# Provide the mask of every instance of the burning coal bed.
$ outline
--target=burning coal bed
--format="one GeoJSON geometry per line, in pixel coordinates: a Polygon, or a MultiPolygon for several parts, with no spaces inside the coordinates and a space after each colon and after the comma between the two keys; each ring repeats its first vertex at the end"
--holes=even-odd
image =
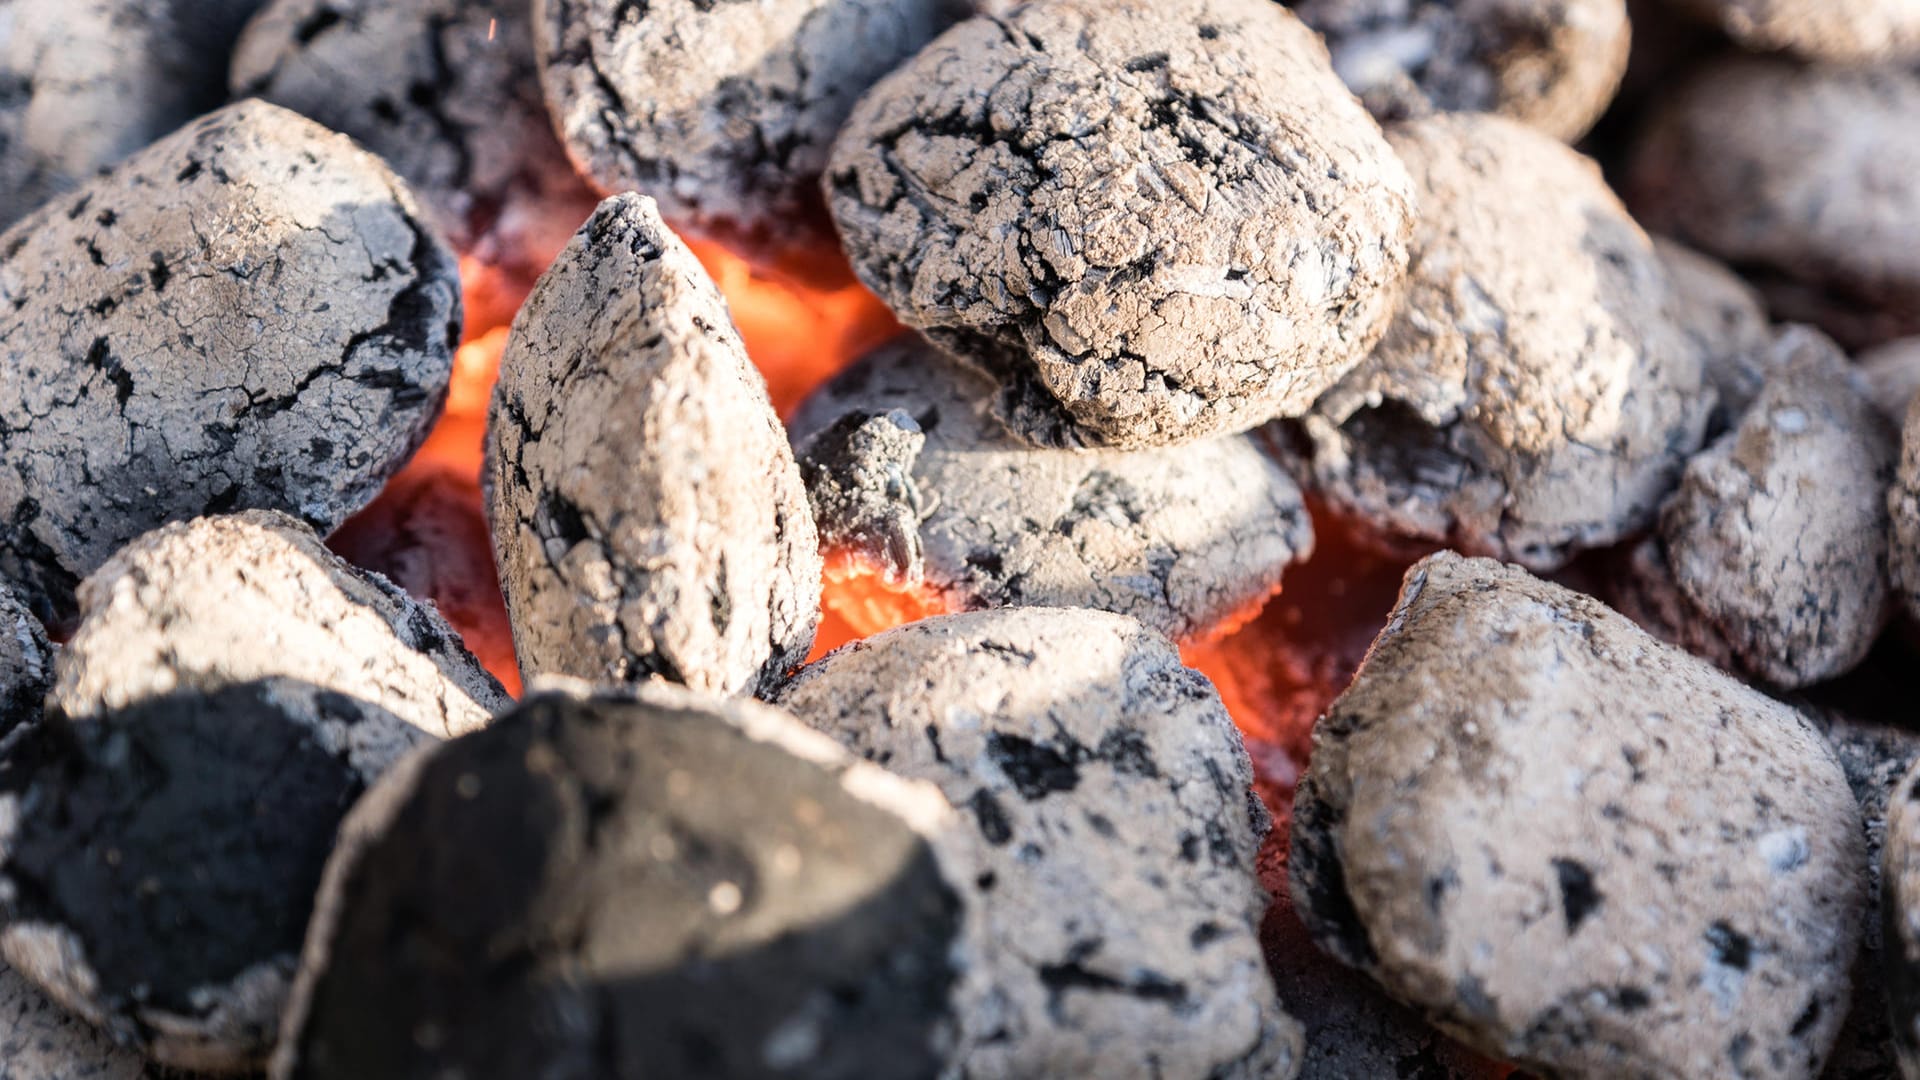
{"type": "Polygon", "coordinates": [[[1911,713],[1920,577],[1920,30],[1920,4],[1899,0],[0,0],[0,1080],[769,1078],[1920,1078],[1920,722],[1911,713]]]}

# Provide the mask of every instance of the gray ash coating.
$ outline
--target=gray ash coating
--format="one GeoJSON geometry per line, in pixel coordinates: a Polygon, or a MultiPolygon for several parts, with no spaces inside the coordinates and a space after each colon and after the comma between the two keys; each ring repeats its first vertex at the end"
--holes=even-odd
{"type": "Polygon", "coordinates": [[[566,674],[603,683],[636,682],[652,676],[725,693],[768,689],[805,659],[818,624],[821,563],[805,490],[785,434],[714,284],[685,246],[663,225],[652,199],[630,193],[604,202],[537,286],[513,325],[490,415],[485,478],[493,539],[520,665],[525,674],[566,674]]]}
{"type": "Polygon", "coordinates": [[[1910,404],[1920,390],[1920,336],[1893,340],[1860,353],[1855,359],[1876,407],[1897,426],[1901,426],[1910,404]]]}
{"type": "Polygon", "coordinates": [[[1270,819],[1250,789],[1252,765],[1215,691],[1164,638],[1123,616],[1085,610],[1026,608],[951,615],[922,620],[848,646],[805,668],[779,695],[779,703],[872,762],[937,786],[965,817],[956,840],[975,872],[962,894],[980,912],[991,949],[967,990],[958,1073],[973,1076],[1130,1076],[1291,1077],[1301,1055],[1299,1028],[1275,1000],[1256,930],[1267,901],[1252,864],[1270,819]]]}
{"type": "Polygon", "coordinates": [[[1883,968],[1895,1046],[1904,1076],[1920,1075],[1920,765],[1904,775],[1890,798],[1881,870],[1883,929],[1883,968]]]}
{"type": "Polygon", "coordinates": [[[453,741],[397,770],[357,808],[329,870],[273,1075],[278,1079],[434,1075],[627,1078],[694,1075],[826,1078],[938,1076],[952,1037],[956,947],[964,924],[962,906],[913,816],[946,814],[937,797],[854,762],[792,720],[750,702],[727,703],[658,684],[627,700],[539,694],[487,731],[453,741]]]}
{"type": "Polygon", "coordinates": [[[1893,584],[1909,616],[1920,618],[1920,408],[1910,404],[1906,411],[1901,431],[1900,453],[1894,481],[1888,494],[1888,508],[1892,521],[1889,564],[1893,584]]]}
{"type": "Polygon", "coordinates": [[[1692,13],[1720,28],[1742,46],[1757,52],[1786,51],[1813,62],[1843,66],[1920,59],[1920,7],[1908,0],[1675,0],[1671,6],[1690,9],[1692,13]]]}
{"type": "Polygon", "coordinates": [[[115,171],[0,233],[0,361],[9,371],[0,399],[0,566],[42,617],[70,614],[75,585],[129,539],[165,522],[247,508],[280,508],[327,532],[365,504],[423,440],[444,398],[461,320],[455,260],[419,219],[410,195],[386,167],[347,140],[278,107],[247,101],[216,112],[138,153],[115,171]]]}
{"type": "Polygon", "coordinates": [[[1335,509],[1391,536],[1445,544],[1551,571],[1581,551],[1608,545],[1647,527],[1689,455],[1703,443],[1715,402],[1700,341],[1675,317],[1667,274],[1651,242],[1607,187],[1594,163],[1535,130],[1489,115],[1445,114],[1397,125],[1388,136],[1416,179],[1421,209],[1406,300],[1377,349],[1316,404],[1300,425],[1297,449],[1303,470],[1335,509]]]}
{"type": "Polygon", "coordinates": [[[202,693],[188,691],[147,699],[126,708],[75,720],[56,710],[11,742],[0,768],[0,807],[9,825],[0,842],[0,946],[9,962],[72,1010],[154,1057],[186,1068],[237,1069],[264,1062],[335,828],[374,774],[352,760],[349,743],[361,725],[410,730],[375,705],[296,681],[268,680],[202,693]]]}
{"type": "Polygon", "coordinates": [[[1662,507],[1656,532],[1636,552],[1621,582],[1620,608],[1652,633],[1722,665],[1782,688],[1798,688],[1841,675],[1863,661],[1891,614],[1892,594],[1888,577],[1889,491],[1899,450],[1893,429],[1873,404],[1844,354],[1819,332],[1798,326],[1781,332],[1772,348],[1774,369],[1738,426],[1688,461],[1678,487],[1662,507]]]}
{"type": "Polygon", "coordinates": [[[231,76],[235,97],[254,96],[285,106],[355,139],[385,160],[409,183],[436,226],[458,252],[535,277],[598,201],[570,166],[555,136],[539,84],[532,28],[532,0],[274,0],[250,23],[235,50],[231,76]]]}
{"type": "Polygon", "coordinates": [[[225,72],[232,41],[262,0],[0,0],[0,227],[9,226],[40,205],[64,195],[135,152],[226,100],[225,72]]]}
{"type": "Polygon", "coordinates": [[[1399,121],[1433,112],[1488,112],[1504,115],[1568,142],[1578,140],[1606,110],[1626,71],[1630,40],[1628,11],[1622,0],[1290,0],[1286,5],[1327,40],[1335,69],[1381,122],[1399,121]]]}
{"type": "Polygon", "coordinates": [[[1125,452],[1034,448],[1013,435],[993,416],[994,384],[915,337],[905,337],[868,355],[815,392],[789,422],[827,551],[851,551],[895,578],[928,585],[953,611],[1012,606],[1083,606],[1130,615],[1177,640],[1197,637],[1270,596],[1287,566],[1310,555],[1314,536],[1299,488],[1248,434],[1225,436],[1181,447],[1125,452]]]}
{"type": "Polygon", "coordinates": [[[39,621],[30,613],[4,581],[0,579],[0,746],[20,726],[31,723],[39,716],[53,680],[53,650],[39,621]]]}
{"type": "Polygon", "coordinates": [[[1293,901],[1318,943],[1476,1048],[1550,1076],[1782,1077],[1817,1076],[1845,1016],[1868,886],[1861,812],[1825,739],[1800,715],[1648,636],[1596,601],[1498,564],[1441,553],[1412,568],[1390,621],[1351,685],[1316,728],[1310,769],[1296,792],[1290,868],[1293,901]]]}
{"type": "Polygon", "coordinates": [[[957,25],[866,95],[838,139],[826,179],[830,205],[856,272],[910,325],[993,376],[1001,387],[1000,411],[1013,431],[1038,444],[1132,449],[1196,441],[1298,413],[1371,348],[1393,312],[1405,271],[1414,198],[1407,177],[1370,118],[1332,72],[1321,41],[1286,10],[1265,0],[1056,0],[957,25]]]}
{"type": "Polygon", "coordinates": [[[1780,356],[1774,348],[1774,336],[1762,296],[1729,268],[1712,258],[1665,237],[1651,238],[1668,280],[1671,320],[1692,338],[1704,361],[1706,378],[1716,393],[1719,406],[1710,429],[1716,436],[1734,425],[1744,414],[1780,356]]]}
{"type": "Polygon", "coordinates": [[[832,142],[862,92],[971,9],[966,0],[762,0],[752,3],[681,0],[539,0],[536,34],[546,94],[554,120],[578,168],[608,194],[635,189],[656,199],[668,219],[778,250],[821,243],[815,183],[825,166],[832,142]]]}
{"type": "Polygon", "coordinates": [[[1777,318],[1814,323],[1854,350],[1920,331],[1920,124],[1920,68],[1893,65],[1865,68],[1803,66],[1779,57],[1726,57],[1707,64],[1659,101],[1634,147],[1625,190],[1639,220],[1724,260],[1761,288],[1777,318]]]}
{"type": "Polygon", "coordinates": [[[7,1080],[166,1080],[171,1074],[159,1066],[148,1064],[137,1052],[115,1045],[107,1034],[59,1006],[23,976],[0,962],[0,1062],[7,1080]]]}

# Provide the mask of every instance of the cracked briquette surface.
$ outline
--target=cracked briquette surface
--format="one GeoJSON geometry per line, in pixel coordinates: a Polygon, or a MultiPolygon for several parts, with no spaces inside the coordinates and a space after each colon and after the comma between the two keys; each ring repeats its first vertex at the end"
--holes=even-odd
{"type": "Polygon", "coordinates": [[[115,1045],[108,1035],[56,1004],[31,982],[0,961],[0,1070],[6,1080],[164,1080],[168,1075],[164,1069],[147,1063],[137,1052],[115,1045]]]}
{"type": "Polygon", "coordinates": [[[572,168],[556,138],[540,87],[532,30],[532,0],[273,0],[249,25],[234,51],[230,80],[236,97],[255,96],[286,106],[354,139],[383,158],[407,181],[436,226],[458,251],[535,277],[598,201],[572,168]]]}
{"type": "Polygon", "coordinates": [[[493,727],[411,759],[388,775],[351,814],[325,876],[273,1073],[276,1080],[391,1075],[636,1078],[653,1076],[928,1077],[939,1076],[954,1043],[955,986],[965,975],[972,921],[938,846],[952,812],[934,790],[884,774],[774,709],[653,683],[627,699],[541,692],[493,727]]]}
{"type": "Polygon", "coordinates": [[[910,335],[877,350],[816,391],[789,423],[826,548],[851,547],[897,578],[930,585],[953,611],[1011,606],[1089,607],[1133,616],[1176,640],[1200,635],[1261,601],[1279,587],[1286,566],[1312,553],[1312,527],[1298,487],[1249,435],[1224,436],[1182,447],[1126,452],[1034,448],[1011,434],[992,414],[994,383],[910,335]],[[901,433],[884,444],[872,442],[874,431],[901,433]]]}
{"type": "Polygon", "coordinates": [[[1855,359],[1870,396],[1879,410],[1897,426],[1902,425],[1910,404],[1920,390],[1920,336],[1897,339],[1861,352],[1855,359]]]}
{"type": "Polygon", "coordinates": [[[1315,730],[1312,763],[1295,796],[1291,874],[1293,900],[1320,944],[1482,1051],[1547,1075],[1763,1078],[1817,1076],[1844,1018],[1868,886],[1862,814],[1825,739],[1799,714],[1647,635],[1597,601],[1499,564],[1443,552],[1409,570],[1398,606],[1353,683],[1315,730]]]}
{"type": "Polygon", "coordinates": [[[342,816],[382,768],[426,736],[376,704],[300,680],[275,678],[236,683],[208,691],[181,689],[81,718],[56,710],[9,742],[0,769],[0,949],[9,964],[66,1007],[158,1061],[186,1068],[231,1071],[265,1064],[325,860],[342,816]]]}
{"type": "Polygon", "coordinates": [[[1381,122],[1399,121],[1433,112],[1489,112],[1504,115],[1571,143],[1584,134],[1607,108],[1626,71],[1630,40],[1626,0],[1288,0],[1287,6],[1326,39],[1335,70],[1381,122]]]}
{"type": "Polygon", "coordinates": [[[1886,61],[1920,59],[1920,6],[1907,0],[1678,0],[1672,4],[1718,26],[1743,47],[1759,52],[1788,51],[1809,61],[1855,66],[1886,61]]]}
{"type": "Polygon", "coordinates": [[[1716,435],[1737,423],[1761,388],[1779,355],[1773,347],[1773,334],[1762,296],[1724,264],[1668,238],[1656,236],[1651,239],[1669,282],[1670,319],[1693,339],[1705,366],[1705,373],[1719,400],[1712,428],[1716,435]]]}
{"type": "Polygon", "coordinates": [[[419,220],[411,197],[386,166],[348,141],[286,110],[252,100],[225,108],[148,147],[107,176],[23,219],[0,238],[0,542],[0,570],[44,618],[70,614],[75,585],[124,543],[165,522],[248,508],[284,509],[325,533],[366,503],[423,440],[445,396],[461,317],[455,259],[419,220]]]}
{"type": "Polygon", "coordinates": [[[825,166],[833,139],[864,90],[969,11],[968,0],[690,0],[538,0],[536,30],[543,80],[554,121],[580,170],[608,193],[636,189],[656,199],[672,221],[737,235],[777,249],[820,242],[814,185],[825,166]]]}
{"type": "Polygon", "coordinates": [[[957,25],[867,94],[837,140],[826,179],[829,201],[856,272],[906,321],[1001,383],[1000,412],[1015,432],[1038,444],[1138,448],[1195,441],[1298,413],[1374,345],[1400,297],[1414,202],[1410,182],[1371,118],[1334,75],[1318,36],[1269,0],[1056,0],[957,25]]]}
{"type": "Polygon", "coordinates": [[[1798,688],[1839,676],[1863,661],[1890,616],[1893,598],[1888,576],[1889,492],[1899,451],[1895,431],[1869,399],[1846,356],[1825,335],[1804,326],[1782,330],[1772,346],[1774,369],[1738,426],[1688,461],[1678,487],[1662,507],[1655,533],[1640,545],[1620,581],[1620,608],[1653,634],[1732,670],[1742,671],[1779,688],[1798,688]]]}
{"type": "Polygon", "coordinates": [[[1640,221],[1726,261],[1763,290],[1776,317],[1816,323],[1852,349],[1920,332],[1920,124],[1920,69],[1892,66],[1865,68],[1807,67],[1782,58],[1735,56],[1708,63],[1656,106],[1634,149],[1625,191],[1640,221]]]}
{"type": "MultiPolygon", "coordinates": [[[[251,512],[166,526],[130,545],[82,585],[80,625],[56,661],[57,679],[49,703],[80,719],[127,708],[143,700],[180,691],[209,693],[270,678],[290,679],[350,699],[375,703],[430,738],[449,738],[484,726],[511,701],[435,609],[412,599],[384,577],[355,569],[327,550],[309,529],[288,517],[268,512],[251,512]]],[[[363,752],[385,762],[401,747],[370,746],[363,752]]]]}
{"type": "Polygon", "coordinates": [[[1161,636],[1122,616],[1084,610],[1027,608],[944,616],[913,623],[847,647],[804,669],[779,695],[779,703],[870,761],[939,787],[962,815],[960,838],[979,872],[963,892],[998,945],[970,999],[960,1072],[972,1076],[1122,1076],[1291,1077],[1301,1057],[1299,1028],[1276,1001],[1256,931],[1267,902],[1252,865],[1269,817],[1250,791],[1251,765],[1215,690],[1161,636]]]}
{"type": "Polygon", "coordinates": [[[1689,454],[1702,444],[1715,399],[1698,344],[1671,315],[1668,278],[1651,242],[1612,195],[1592,162],[1539,132],[1491,115],[1444,114],[1395,126],[1388,136],[1416,179],[1421,208],[1407,298],[1377,349],[1316,404],[1300,424],[1302,469],[1335,508],[1391,535],[1441,543],[1547,570],[1559,567],[1581,550],[1608,545],[1648,525],[1689,454]]]}
{"type": "Polygon", "coordinates": [[[5,0],[0,3],[0,227],[7,226],[48,201],[64,195],[136,151],[225,100],[226,58],[234,38],[261,0],[5,0]]]}
{"type": "Polygon", "coordinates": [[[20,726],[30,723],[39,716],[53,679],[54,651],[40,623],[14,593],[4,580],[0,580],[0,746],[20,726]]]}
{"type": "Polygon", "coordinates": [[[655,675],[694,687],[730,693],[767,690],[808,655],[819,616],[821,569],[817,535],[792,450],[715,286],[682,242],[664,226],[652,199],[630,193],[604,201],[540,282],[515,321],[490,413],[486,473],[489,516],[521,672],[570,675],[600,682],[635,682],[655,675]]]}

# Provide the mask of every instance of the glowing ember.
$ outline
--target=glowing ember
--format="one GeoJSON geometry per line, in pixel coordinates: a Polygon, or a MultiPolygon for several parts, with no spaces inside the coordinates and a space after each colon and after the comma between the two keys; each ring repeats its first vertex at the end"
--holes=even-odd
{"type": "Polygon", "coordinates": [[[955,606],[935,588],[891,580],[883,570],[857,552],[828,552],[825,559],[822,622],[811,660],[845,644],[914,621],[955,610],[955,606]]]}

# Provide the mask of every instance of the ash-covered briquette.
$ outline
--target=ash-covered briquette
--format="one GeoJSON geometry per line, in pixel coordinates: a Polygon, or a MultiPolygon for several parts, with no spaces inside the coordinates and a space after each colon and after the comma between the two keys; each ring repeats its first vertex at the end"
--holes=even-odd
{"type": "Polygon", "coordinates": [[[1668,278],[1671,320],[1693,340],[1705,366],[1706,378],[1716,392],[1719,408],[1713,430],[1723,431],[1737,423],[1761,388],[1779,355],[1773,347],[1773,334],[1762,296],[1730,269],[1711,258],[1670,239],[1656,236],[1652,242],[1668,278]]]}
{"type": "Polygon", "coordinates": [[[293,678],[234,683],[212,691],[182,689],[78,718],[50,708],[47,718],[10,741],[0,773],[0,955],[60,1003],[158,1061],[187,1068],[229,1071],[260,1066],[271,1048],[320,876],[342,816],[383,769],[428,736],[375,703],[293,678]]]}
{"type": "Polygon", "coordinates": [[[1920,59],[1920,6],[1906,0],[1671,0],[1673,5],[1719,27],[1742,46],[1760,52],[1786,51],[1813,62],[1855,66],[1887,61],[1920,59]]]}
{"type": "Polygon", "coordinates": [[[1635,147],[1626,191],[1640,221],[1728,262],[1763,290],[1776,317],[1814,323],[1853,349],[1920,332],[1920,123],[1920,68],[1889,66],[1870,68],[1806,67],[1785,59],[1735,56],[1707,64],[1694,78],[1663,96],[1635,147]]]}
{"type": "Polygon", "coordinates": [[[1879,410],[1897,426],[1902,426],[1911,403],[1920,390],[1920,337],[1910,337],[1891,341],[1860,353],[1856,360],[1870,396],[1879,410]]]}
{"type": "Polygon", "coordinates": [[[116,1045],[107,1034],[59,1006],[35,985],[0,961],[0,1075],[9,1080],[166,1080],[166,1071],[145,1061],[137,1052],[116,1045]]]}
{"type": "Polygon", "coordinates": [[[1779,1078],[1817,1076],[1844,1017],[1868,884],[1861,813],[1827,744],[1805,718],[1679,650],[1661,644],[1597,601],[1499,564],[1443,552],[1413,567],[1392,617],[1351,686],[1315,730],[1313,761],[1296,794],[1290,874],[1294,903],[1320,944],[1479,1049],[1547,1075],[1779,1078]]]}
{"type": "Polygon", "coordinates": [[[1450,113],[1396,126],[1388,136],[1416,179],[1421,209],[1408,296],[1378,349],[1320,401],[1302,422],[1298,444],[1307,471],[1332,505],[1390,535],[1449,544],[1545,570],[1558,568],[1582,549],[1604,546],[1647,526],[1689,454],[1702,444],[1715,400],[1699,344],[1674,317],[1666,272],[1654,247],[1608,189],[1594,163],[1542,134],[1497,116],[1450,113]]]}
{"type": "Polygon", "coordinates": [[[1393,312],[1405,274],[1414,197],[1407,177],[1371,118],[1333,74],[1324,46],[1297,18],[1270,0],[1056,0],[968,21],[948,32],[864,97],[836,142],[827,180],[829,200],[856,272],[906,321],[1001,384],[1000,413],[1014,432],[1038,444],[1133,449],[1190,442],[1298,413],[1373,346],[1393,312]]]}
{"type": "Polygon", "coordinates": [[[1920,619],[1920,409],[1910,406],[1903,421],[1900,455],[1894,481],[1887,498],[1892,522],[1889,561],[1892,582],[1909,616],[1920,619]]]}
{"type": "Polygon", "coordinates": [[[789,424],[827,549],[850,548],[893,577],[930,585],[955,610],[1015,606],[1075,606],[1125,613],[1178,640],[1201,635],[1266,598],[1279,587],[1284,569],[1312,552],[1312,527],[1298,487],[1249,435],[1230,435],[1182,447],[1128,452],[1037,449],[1012,436],[992,415],[994,384],[916,337],[905,337],[876,351],[815,392],[789,424]]]}
{"type": "Polygon", "coordinates": [[[272,1075],[278,1080],[388,1076],[563,1077],[742,1076],[813,1078],[932,1077],[941,1074],[956,1038],[955,987],[967,974],[970,917],[936,845],[952,812],[932,789],[890,777],[766,706],[653,683],[624,699],[541,692],[490,729],[435,748],[395,769],[352,813],[325,876],[272,1075]]]}
{"type": "Polygon", "coordinates": [[[9,226],[42,204],[61,196],[226,99],[225,71],[232,41],[262,0],[5,0],[0,3],[0,227],[9,226]]]}
{"type": "Polygon", "coordinates": [[[806,658],[818,623],[821,569],[817,535],[799,472],[782,427],[713,282],[681,241],[662,222],[652,199],[630,193],[604,201],[541,281],[513,325],[489,419],[487,486],[494,541],[521,671],[621,683],[656,677],[726,693],[766,691],[806,658]]]}
{"type": "Polygon", "coordinates": [[[535,29],[545,90],[554,120],[578,168],[608,194],[635,189],[658,200],[666,217],[777,250],[826,241],[818,224],[816,183],[826,164],[832,142],[862,92],[971,10],[967,0],[762,0],[749,4],[691,0],[542,0],[535,29]]]}
{"type": "Polygon", "coordinates": [[[1652,633],[1729,669],[1743,671],[1779,688],[1799,688],[1843,674],[1864,660],[1890,615],[1893,599],[1887,568],[1889,537],[1888,497],[1898,454],[1896,431],[1873,404],[1844,354],[1827,338],[1808,327],[1782,330],[1774,344],[1773,373],[1738,426],[1688,462],[1678,487],[1662,507],[1656,531],[1638,547],[1620,584],[1620,608],[1652,633]]]}
{"type": "Polygon", "coordinates": [[[532,0],[273,0],[248,26],[234,52],[231,76],[235,96],[256,96],[287,107],[354,138],[384,159],[409,183],[438,229],[459,252],[535,277],[598,201],[574,171],[556,139],[540,87],[532,30],[532,0]]]}
{"type": "Polygon", "coordinates": [[[104,177],[0,233],[0,416],[0,569],[44,618],[71,612],[74,586],[127,541],[165,522],[248,508],[282,509],[327,532],[366,503],[424,438],[445,395],[461,319],[455,259],[419,220],[411,197],[386,166],[342,137],[276,106],[247,101],[221,110],[149,147],[104,177]]]}
{"type": "Polygon", "coordinates": [[[16,728],[37,719],[53,680],[53,649],[40,623],[16,596],[4,580],[0,580],[0,746],[16,728]]]}
{"type": "Polygon", "coordinates": [[[1462,3],[1451,0],[1288,0],[1288,7],[1327,40],[1335,70],[1381,122],[1404,120],[1434,112],[1489,112],[1504,115],[1570,143],[1582,136],[1605,111],[1626,71],[1631,36],[1625,0],[1484,0],[1462,3]]]}
{"type": "Polygon", "coordinates": [[[1895,1045],[1904,1077],[1920,1077],[1920,764],[1902,778],[1890,800],[1881,866],[1884,974],[1895,1045]]]}
{"type": "Polygon", "coordinates": [[[1216,692],[1163,638],[1125,616],[1083,610],[1026,608],[943,616],[910,624],[838,651],[803,670],[778,698],[795,715],[891,771],[936,784],[967,818],[960,837],[978,872],[962,891],[997,947],[970,993],[959,1071],[973,1076],[1126,1076],[1292,1077],[1301,1056],[1300,1029],[1278,1004],[1261,953],[1256,927],[1267,902],[1252,864],[1269,819],[1250,789],[1252,766],[1216,692]]]}
{"type": "Polygon", "coordinates": [[[180,690],[208,694],[277,677],[316,687],[337,698],[374,702],[426,736],[446,739],[484,726],[511,702],[433,607],[415,601],[383,577],[358,571],[327,550],[309,529],[282,514],[249,512],[167,526],[131,544],[80,588],[81,616],[77,630],[60,654],[50,704],[79,719],[112,712],[180,690]]]}

